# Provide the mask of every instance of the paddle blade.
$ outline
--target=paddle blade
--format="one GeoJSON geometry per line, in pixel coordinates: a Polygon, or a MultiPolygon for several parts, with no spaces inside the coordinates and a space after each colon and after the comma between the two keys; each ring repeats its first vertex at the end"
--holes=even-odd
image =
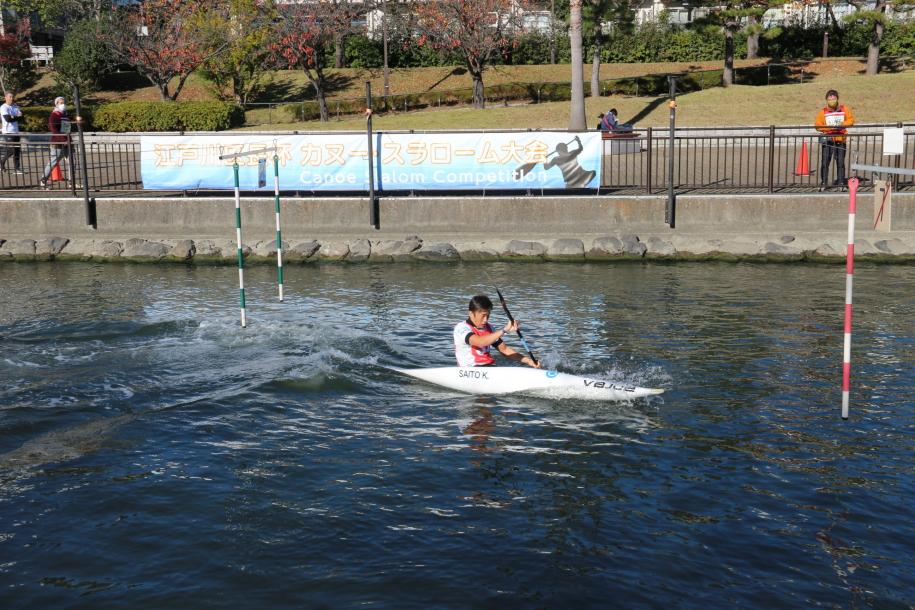
{"type": "Polygon", "coordinates": [[[531,172],[538,162],[530,162],[520,166],[513,172],[513,176],[515,180],[520,180],[524,178],[527,174],[531,172]]]}

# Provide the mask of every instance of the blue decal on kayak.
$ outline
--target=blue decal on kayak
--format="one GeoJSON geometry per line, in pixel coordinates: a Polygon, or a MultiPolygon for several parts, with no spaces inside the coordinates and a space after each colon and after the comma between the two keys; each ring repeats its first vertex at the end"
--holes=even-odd
{"type": "Polygon", "coordinates": [[[546,372],[546,376],[549,378],[553,378],[559,375],[558,371],[553,370],[549,370],[547,371],[546,372]]]}

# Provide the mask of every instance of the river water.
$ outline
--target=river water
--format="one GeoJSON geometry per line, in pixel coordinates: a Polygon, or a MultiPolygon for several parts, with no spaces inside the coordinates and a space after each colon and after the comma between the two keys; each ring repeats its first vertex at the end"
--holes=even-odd
{"type": "Polygon", "coordinates": [[[317,265],[286,268],[286,303],[275,299],[274,269],[258,266],[247,271],[249,328],[238,325],[237,272],[228,267],[11,263],[0,266],[0,607],[10,608],[708,608],[913,608],[915,575],[912,564],[915,437],[915,267],[857,265],[851,419],[840,420],[844,266],[732,264],[609,264],[317,265]],[[451,326],[464,317],[467,298],[500,284],[536,355],[559,370],[666,389],[665,395],[628,403],[466,396],[403,378],[385,367],[452,365],[451,326]]]}

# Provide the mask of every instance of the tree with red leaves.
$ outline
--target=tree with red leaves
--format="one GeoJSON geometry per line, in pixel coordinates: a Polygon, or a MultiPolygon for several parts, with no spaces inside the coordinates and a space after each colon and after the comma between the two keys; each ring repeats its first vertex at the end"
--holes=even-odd
{"type": "Polygon", "coordinates": [[[277,5],[278,15],[273,27],[269,45],[272,63],[278,69],[301,69],[313,86],[322,122],[329,120],[326,98],[328,84],[326,70],[333,57],[336,40],[353,30],[352,22],[369,8],[365,2],[356,3],[350,0],[328,0],[324,1],[277,5]]]}
{"type": "Polygon", "coordinates": [[[203,0],[144,0],[141,4],[121,5],[111,10],[109,27],[103,30],[103,39],[119,60],[132,66],[158,88],[163,102],[176,100],[191,73],[200,65],[226,48],[225,38],[219,35],[217,23],[225,23],[226,3],[203,0]],[[174,89],[169,89],[173,79],[178,79],[174,89]]]}
{"type": "Polygon", "coordinates": [[[526,2],[517,0],[439,0],[432,2],[418,2],[414,8],[417,19],[413,29],[420,34],[418,41],[420,45],[428,44],[441,51],[456,52],[461,56],[473,82],[473,104],[475,108],[485,108],[483,74],[488,65],[496,58],[517,44],[518,39],[523,32],[523,17],[526,2]]]}
{"type": "Polygon", "coordinates": [[[12,28],[8,26],[5,34],[0,37],[0,92],[5,91],[16,92],[33,83],[36,77],[34,67],[31,62],[24,61],[32,55],[28,43],[28,39],[30,27],[28,19],[18,21],[12,28]]]}

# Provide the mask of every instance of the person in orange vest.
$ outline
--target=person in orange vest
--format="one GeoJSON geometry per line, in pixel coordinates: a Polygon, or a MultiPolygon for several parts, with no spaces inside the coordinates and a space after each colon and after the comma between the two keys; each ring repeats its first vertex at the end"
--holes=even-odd
{"type": "Polygon", "coordinates": [[[828,186],[828,176],[831,160],[835,158],[836,170],[836,178],[833,185],[845,188],[846,184],[845,173],[845,160],[847,127],[854,125],[855,119],[851,108],[843,104],[839,104],[837,90],[829,90],[826,94],[826,106],[820,110],[815,119],[815,127],[821,134],[821,159],[820,178],[821,190],[828,186]]]}

